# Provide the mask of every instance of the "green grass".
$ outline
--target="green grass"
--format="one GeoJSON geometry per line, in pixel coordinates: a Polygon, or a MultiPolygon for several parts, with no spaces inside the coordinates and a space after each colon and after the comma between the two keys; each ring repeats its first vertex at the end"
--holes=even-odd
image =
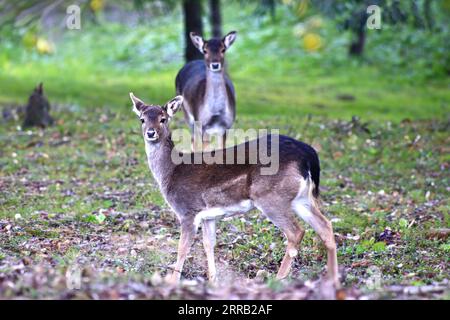
{"type": "MultiPolygon", "coordinates": [[[[387,77],[372,67],[363,66],[350,68],[350,70],[337,70],[325,75],[309,75],[299,67],[295,68],[285,67],[281,63],[276,67],[287,70],[281,75],[268,74],[269,71],[252,71],[240,70],[240,62],[232,60],[233,52],[230,52],[230,69],[236,88],[238,99],[238,112],[242,115],[269,117],[276,115],[321,115],[331,118],[347,119],[355,115],[364,119],[375,118],[383,120],[399,121],[406,118],[421,119],[436,117],[447,117],[449,110],[450,91],[447,82],[413,84],[402,82],[394,77],[387,77]],[[339,97],[349,94],[355,98],[351,101],[346,101],[339,97]]],[[[31,89],[40,81],[44,82],[46,92],[52,102],[68,103],[89,108],[107,107],[119,111],[129,109],[128,92],[132,91],[150,103],[163,103],[175,95],[174,78],[178,68],[162,71],[145,73],[133,70],[125,74],[112,70],[96,70],[90,66],[78,67],[74,70],[69,67],[36,63],[25,65],[16,65],[3,69],[0,73],[0,85],[2,89],[0,100],[3,104],[12,103],[24,104],[31,89]]]]}
{"type": "MultiPolygon", "coordinates": [[[[382,43],[384,37],[393,42],[389,36],[394,33],[409,34],[405,31],[387,29],[384,33],[369,33],[367,56],[361,60],[347,58],[347,46],[349,34],[338,31],[332,23],[325,21],[320,29],[315,31],[324,37],[325,49],[311,54],[303,49],[302,40],[293,36],[293,29],[299,18],[285,9],[280,10],[276,21],[251,17],[252,5],[239,9],[234,5],[226,6],[224,30],[238,29],[238,38],[227,54],[230,72],[235,84],[238,100],[238,115],[249,115],[263,118],[278,115],[321,115],[333,119],[347,119],[355,115],[364,118],[399,121],[405,118],[418,119],[448,117],[450,96],[448,77],[436,77],[426,80],[416,73],[427,69],[411,60],[402,68],[391,64],[390,60],[378,61],[377,57],[386,52],[388,46],[392,47],[391,56],[395,51],[396,43],[382,43]],[[342,99],[342,96],[352,96],[352,100],[342,99]]],[[[29,49],[25,49],[20,39],[21,32],[12,33],[17,37],[6,38],[0,57],[0,103],[24,104],[32,88],[42,80],[51,102],[56,103],[67,103],[84,108],[106,107],[115,111],[124,110],[129,106],[128,92],[132,91],[151,103],[163,103],[175,95],[174,81],[176,73],[183,65],[183,51],[181,13],[177,10],[174,15],[150,20],[147,25],[130,27],[114,24],[93,25],[87,24],[79,31],[60,31],[55,54],[44,57],[29,49]]]]}
{"type": "MultiPolygon", "coordinates": [[[[22,257],[24,242],[38,248],[67,238],[71,244],[68,248],[51,247],[56,260],[78,248],[79,254],[107,274],[117,269],[127,276],[145,274],[148,279],[154,271],[165,273],[168,265],[174,261],[178,228],[174,216],[163,200],[147,168],[138,121],[132,113],[113,112],[107,108],[80,109],[61,106],[52,113],[60,123],[46,130],[31,130],[27,133],[16,129],[17,124],[14,120],[2,127],[0,174],[2,197],[0,204],[0,220],[21,227],[11,235],[5,232],[1,252],[8,260],[22,257]],[[152,239],[155,243],[132,254],[133,243],[141,237],[152,239]],[[105,238],[127,236],[122,244],[105,238]],[[78,240],[90,244],[79,247],[78,240]],[[65,137],[69,137],[67,143],[59,144],[65,137]],[[107,242],[118,248],[104,247],[107,242]],[[106,219],[94,219],[101,213],[106,219]],[[117,256],[122,246],[127,250],[117,256]],[[148,225],[141,227],[141,219],[148,225]],[[100,115],[108,115],[100,121],[100,115]]],[[[358,131],[358,122],[349,130],[349,122],[330,120],[323,117],[279,116],[263,121],[243,114],[237,123],[241,128],[258,127],[280,128],[281,132],[313,144],[319,151],[322,164],[322,197],[326,214],[332,220],[338,244],[338,259],[346,275],[344,284],[366,290],[370,280],[369,267],[375,267],[383,273],[382,285],[413,285],[420,282],[425,285],[448,278],[444,257],[448,251],[448,240],[429,238],[430,229],[449,228],[449,199],[446,147],[448,143],[448,122],[439,120],[405,122],[396,124],[370,120],[368,133],[358,131]],[[422,138],[413,144],[419,134],[422,138]],[[391,235],[383,238],[382,233],[391,235]]],[[[257,213],[219,224],[217,255],[229,262],[229,269],[237,275],[253,278],[260,269],[275,274],[284,253],[284,239],[281,232],[257,213]]],[[[291,278],[307,280],[322,275],[325,264],[325,251],[313,231],[308,227],[291,278]]],[[[206,265],[199,240],[194,249],[194,258],[186,263],[185,278],[205,277],[206,265]]],[[[45,261],[33,252],[30,257],[34,263],[45,261]]],[[[183,127],[183,122],[176,118],[173,127],[183,127]]]]}

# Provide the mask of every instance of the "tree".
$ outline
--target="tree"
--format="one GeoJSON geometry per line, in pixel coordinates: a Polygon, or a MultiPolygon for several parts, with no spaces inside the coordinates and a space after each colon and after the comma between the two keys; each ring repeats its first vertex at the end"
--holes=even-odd
{"type": "Polygon", "coordinates": [[[187,62],[198,59],[202,59],[203,57],[201,53],[195,47],[191,42],[189,32],[195,32],[200,35],[203,35],[202,12],[202,7],[201,0],[183,0],[183,5],[185,36],[185,45],[186,43],[185,52],[185,58],[187,62]]]}
{"type": "Polygon", "coordinates": [[[364,51],[366,40],[366,22],[368,17],[365,6],[361,6],[363,7],[356,8],[352,14],[351,18],[347,20],[347,28],[353,32],[353,38],[351,41],[349,48],[349,55],[354,56],[362,56],[364,51]]]}
{"type": "Polygon", "coordinates": [[[431,30],[438,24],[436,17],[436,8],[444,9],[444,1],[440,2],[428,0],[412,0],[411,2],[396,0],[349,0],[345,1],[325,0],[316,0],[311,2],[318,10],[336,21],[339,27],[347,30],[351,30],[353,34],[353,38],[350,44],[349,51],[350,55],[360,56],[363,54],[366,41],[366,36],[367,30],[366,26],[367,14],[366,10],[369,5],[377,5],[382,8],[383,16],[383,24],[397,25],[410,23],[414,28],[427,28],[431,30]]]}
{"type": "Polygon", "coordinates": [[[209,1],[210,13],[210,21],[212,32],[212,36],[217,38],[222,36],[222,22],[221,15],[220,0],[211,0],[209,1]]]}

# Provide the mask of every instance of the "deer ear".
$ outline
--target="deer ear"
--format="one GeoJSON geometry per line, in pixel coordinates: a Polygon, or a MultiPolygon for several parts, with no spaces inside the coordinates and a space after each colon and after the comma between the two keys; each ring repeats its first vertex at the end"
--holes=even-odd
{"type": "Polygon", "coordinates": [[[133,103],[133,112],[135,112],[137,116],[140,116],[143,108],[144,108],[145,104],[143,101],[136,97],[134,95],[131,91],[130,93],[130,97],[133,103]]]}
{"type": "Polygon", "coordinates": [[[204,54],[203,45],[204,47],[204,41],[202,37],[194,32],[190,32],[190,37],[192,42],[197,49],[203,54],[204,54]]]}
{"type": "Polygon", "coordinates": [[[41,81],[38,86],[35,88],[35,92],[41,95],[43,94],[43,84],[41,81]]]}
{"type": "Polygon", "coordinates": [[[174,115],[179,109],[182,104],[184,99],[183,98],[181,95],[179,95],[167,102],[163,108],[164,108],[169,116],[169,117],[173,117],[174,115]]]}
{"type": "Polygon", "coordinates": [[[224,44],[226,49],[227,49],[232,45],[236,38],[237,32],[235,31],[231,31],[225,36],[224,37],[222,40],[224,44]]]}

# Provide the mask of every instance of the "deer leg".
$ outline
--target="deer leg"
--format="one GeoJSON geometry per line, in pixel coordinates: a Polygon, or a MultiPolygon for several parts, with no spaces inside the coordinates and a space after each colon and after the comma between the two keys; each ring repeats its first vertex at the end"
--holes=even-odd
{"type": "Polygon", "coordinates": [[[184,221],[181,225],[181,234],[178,246],[178,250],[177,259],[174,269],[173,273],[169,279],[169,282],[173,283],[177,283],[180,279],[183,266],[185,261],[193,242],[196,230],[192,221],[184,221]]]}
{"type": "Polygon", "coordinates": [[[208,268],[208,277],[210,282],[216,282],[216,270],[214,254],[214,249],[216,242],[216,222],[213,218],[208,220],[203,220],[203,225],[202,229],[203,237],[203,243],[207,258],[208,268]]]}
{"type": "Polygon", "coordinates": [[[208,147],[209,149],[210,141],[210,136],[208,134],[204,133],[202,139],[202,151],[207,151],[208,147]]]}
{"type": "Polygon", "coordinates": [[[193,134],[191,137],[191,151],[194,152],[196,151],[195,146],[195,140],[193,134]]]}
{"type": "Polygon", "coordinates": [[[219,149],[225,149],[226,147],[226,133],[225,133],[221,136],[219,144],[219,149]]]}
{"type": "Polygon", "coordinates": [[[288,225],[279,228],[283,230],[288,241],[285,254],[276,277],[278,279],[282,279],[286,278],[289,273],[291,269],[293,259],[297,256],[298,252],[297,248],[302,240],[304,235],[304,231],[298,224],[294,219],[293,225],[288,225]]]}
{"type": "Polygon", "coordinates": [[[204,147],[203,146],[204,144],[203,137],[200,142],[199,140],[201,140],[193,136],[191,136],[191,151],[194,152],[201,152],[204,147]]]}
{"type": "Polygon", "coordinates": [[[314,229],[317,233],[323,242],[327,250],[327,269],[329,278],[334,282],[336,288],[340,288],[336,247],[332,226],[331,222],[322,214],[318,208],[313,205],[309,206],[298,202],[293,206],[298,215],[314,229]]]}
{"type": "Polygon", "coordinates": [[[276,205],[282,203],[286,202],[282,199],[278,199],[275,201],[271,198],[255,204],[259,210],[263,212],[271,222],[275,224],[285,235],[287,239],[287,244],[286,251],[277,274],[277,279],[284,279],[290,272],[293,260],[298,253],[298,247],[303,238],[304,231],[300,226],[292,210],[283,205],[276,205]]]}

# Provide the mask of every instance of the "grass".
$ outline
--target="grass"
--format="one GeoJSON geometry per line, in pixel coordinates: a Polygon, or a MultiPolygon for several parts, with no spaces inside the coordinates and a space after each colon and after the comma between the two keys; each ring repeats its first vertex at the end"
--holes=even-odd
{"type": "MultiPolygon", "coordinates": [[[[0,219],[4,225],[10,224],[18,230],[5,233],[1,250],[6,266],[28,254],[34,265],[48,261],[27,248],[50,247],[51,254],[64,256],[79,247],[79,257],[89,261],[110,278],[119,269],[123,276],[144,275],[148,278],[156,271],[165,274],[167,266],[174,261],[179,228],[174,217],[162,198],[148,171],[137,120],[127,114],[117,113],[105,108],[75,111],[60,105],[53,113],[59,124],[46,130],[19,131],[14,121],[4,126],[1,144],[2,156],[0,219]],[[151,244],[133,250],[136,239],[148,239],[151,244]],[[95,219],[101,213],[106,219],[95,219]],[[121,241],[111,241],[112,237],[118,237],[121,241]]],[[[372,266],[383,274],[381,285],[428,285],[448,279],[445,257],[448,250],[448,240],[430,237],[430,229],[449,228],[448,160],[446,153],[448,123],[440,120],[406,122],[397,124],[371,121],[368,126],[370,133],[358,131],[357,123],[349,132],[348,122],[316,117],[311,121],[304,117],[274,117],[270,122],[257,120],[250,116],[241,116],[238,123],[242,128],[266,126],[281,128],[281,132],[311,143],[319,150],[322,161],[322,194],[326,215],[332,219],[338,245],[338,256],[345,275],[345,285],[369,292],[368,283],[372,266]]],[[[284,253],[284,239],[280,231],[256,212],[219,225],[217,256],[229,263],[227,271],[245,278],[254,278],[259,269],[275,274],[284,253]]],[[[325,252],[313,231],[308,228],[292,273],[292,279],[313,279],[323,274],[325,252]]],[[[201,242],[197,241],[192,256],[186,265],[185,278],[205,277],[206,268],[201,242]]],[[[173,126],[182,127],[182,122],[177,118],[173,126]]],[[[53,264],[60,265],[56,257],[53,264]]]]}
{"type": "MultiPolygon", "coordinates": [[[[67,289],[56,284],[64,280],[64,272],[73,262],[81,265],[91,283],[104,276],[110,287],[144,274],[143,284],[157,272],[164,275],[175,258],[178,228],[175,220],[148,171],[138,120],[131,111],[128,92],[132,91],[148,102],[162,103],[174,95],[174,77],[181,64],[180,23],[167,28],[168,17],[149,25],[154,32],[148,33],[148,27],[131,28],[109,24],[75,34],[65,34],[54,56],[42,57],[26,51],[16,45],[5,49],[0,57],[0,104],[14,115],[18,104],[24,104],[32,88],[42,80],[51,103],[56,125],[45,130],[37,129],[21,130],[19,118],[6,119],[0,128],[0,240],[0,274],[18,284],[13,289],[0,287],[0,296],[67,297],[67,289]],[[27,288],[27,277],[14,273],[21,268],[32,274],[46,273],[42,292],[27,288]],[[155,54],[155,61],[146,62],[144,54],[155,54]]],[[[380,66],[344,59],[345,47],[337,47],[330,35],[328,48],[323,52],[308,54],[292,38],[291,19],[276,26],[266,21],[259,22],[264,28],[258,29],[242,16],[237,15],[227,23],[225,29],[239,29],[239,37],[227,57],[238,94],[238,113],[235,128],[279,128],[280,132],[312,144],[319,151],[322,165],[322,194],[325,212],[333,222],[345,286],[367,292],[376,292],[370,284],[377,272],[383,274],[378,289],[393,285],[420,286],[443,282],[448,278],[448,239],[431,236],[431,230],[450,227],[449,207],[448,104],[450,100],[448,77],[429,80],[409,78],[395,72],[388,73],[380,66]],[[330,63],[330,53],[336,53],[336,61],[330,63]]],[[[217,256],[229,263],[226,271],[241,278],[254,278],[260,269],[270,272],[268,286],[278,288],[279,284],[273,278],[284,252],[284,240],[280,231],[256,212],[219,225],[217,256]]],[[[293,269],[292,279],[314,279],[323,274],[325,253],[315,234],[308,228],[293,269]]],[[[185,268],[185,278],[205,277],[207,266],[198,240],[185,268]]],[[[182,115],[178,113],[172,127],[184,128],[182,115]]],[[[82,295],[99,287],[86,285],[82,295]]],[[[335,36],[330,27],[322,32],[335,36]]]]}
{"type": "MultiPolygon", "coordinates": [[[[285,9],[274,22],[263,18],[251,18],[252,6],[237,9],[234,4],[225,7],[226,22],[223,30],[239,30],[238,39],[226,55],[237,92],[239,114],[260,117],[271,117],[275,115],[321,115],[333,119],[347,119],[355,115],[365,118],[374,118],[399,122],[404,118],[419,119],[439,118],[448,116],[450,98],[448,77],[436,77],[432,80],[425,80],[409,70],[422,70],[423,66],[410,61],[408,68],[397,69],[386,61],[379,62],[376,57],[387,50],[388,44],[380,44],[383,34],[369,34],[368,50],[364,60],[348,59],[347,54],[347,45],[349,34],[338,31],[334,25],[325,21],[317,32],[324,36],[325,48],[313,53],[304,50],[301,40],[293,35],[293,27],[300,19],[285,9]]],[[[142,26],[129,26],[107,23],[99,26],[86,24],[80,31],[61,31],[57,34],[56,53],[48,56],[42,56],[30,49],[25,50],[23,44],[15,38],[6,38],[0,58],[0,103],[25,103],[30,90],[42,80],[51,101],[89,108],[107,107],[119,111],[129,107],[128,92],[132,91],[151,103],[163,103],[175,95],[174,80],[176,73],[183,65],[182,24],[174,21],[174,16],[156,18],[142,26]]],[[[181,22],[181,13],[175,10],[176,21],[181,22]]],[[[389,35],[399,31],[387,29],[386,34],[389,40],[389,35]]],[[[19,30],[13,35],[20,36],[25,32],[19,30]]]]}

